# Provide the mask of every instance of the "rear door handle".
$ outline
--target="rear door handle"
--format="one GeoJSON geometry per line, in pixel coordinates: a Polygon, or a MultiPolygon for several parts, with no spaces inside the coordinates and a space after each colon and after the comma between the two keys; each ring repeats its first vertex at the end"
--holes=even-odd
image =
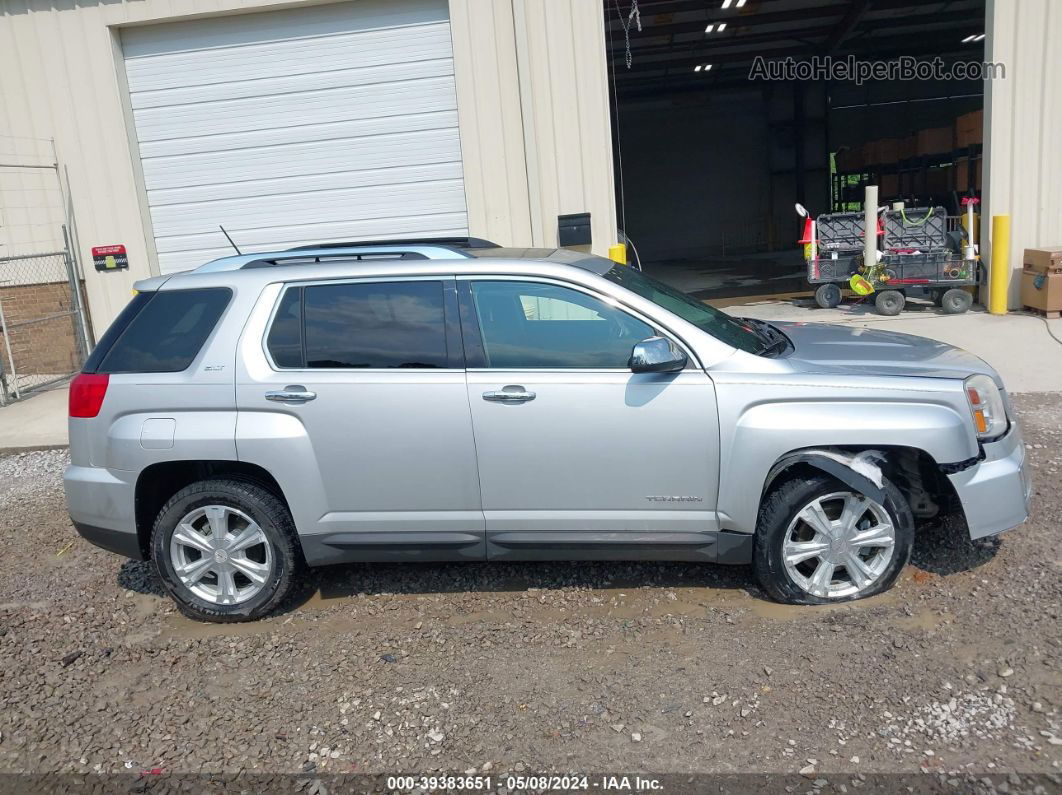
{"type": "Polygon", "coordinates": [[[308,390],[304,386],[298,385],[289,385],[282,390],[267,392],[265,396],[267,400],[289,404],[299,404],[307,402],[316,398],[316,393],[308,390]]]}
{"type": "Polygon", "coordinates": [[[519,386],[507,386],[501,390],[484,392],[482,396],[484,400],[493,402],[514,403],[521,403],[530,401],[535,399],[536,393],[525,389],[519,386]]]}

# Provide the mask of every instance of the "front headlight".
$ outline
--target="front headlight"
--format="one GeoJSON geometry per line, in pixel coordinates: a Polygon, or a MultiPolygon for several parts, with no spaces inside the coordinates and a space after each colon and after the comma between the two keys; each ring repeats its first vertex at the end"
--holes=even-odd
{"type": "Polygon", "coordinates": [[[966,379],[965,388],[977,437],[981,440],[987,440],[999,437],[1005,434],[1009,424],[1001,392],[993,380],[985,375],[975,375],[966,379]]]}

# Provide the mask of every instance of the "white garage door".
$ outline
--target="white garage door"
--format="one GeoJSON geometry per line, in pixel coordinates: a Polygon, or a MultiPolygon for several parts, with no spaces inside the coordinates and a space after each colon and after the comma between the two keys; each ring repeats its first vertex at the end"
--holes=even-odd
{"type": "Polygon", "coordinates": [[[127,29],[121,35],[132,108],[161,272],[185,270],[233,252],[217,226],[223,225],[245,252],[327,241],[467,234],[450,31],[445,0],[360,0],[354,2],[127,29]]]}

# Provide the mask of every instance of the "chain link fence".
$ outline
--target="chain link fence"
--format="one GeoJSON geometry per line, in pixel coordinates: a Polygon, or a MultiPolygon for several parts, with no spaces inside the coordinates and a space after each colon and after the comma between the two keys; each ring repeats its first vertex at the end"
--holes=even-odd
{"type": "Polygon", "coordinates": [[[40,388],[66,378],[79,370],[87,354],[83,314],[84,286],[78,278],[69,251],[61,250],[0,258],[0,404],[25,397],[40,388]]]}

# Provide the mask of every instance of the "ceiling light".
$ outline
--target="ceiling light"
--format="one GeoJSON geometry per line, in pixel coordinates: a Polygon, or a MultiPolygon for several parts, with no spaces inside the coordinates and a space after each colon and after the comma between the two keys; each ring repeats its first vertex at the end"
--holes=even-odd
{"type": "Polygon", "coordinates": [[[712,64],[707,64],[703,66],[704,71],[708,71],[712,69],[712,64]]]}
{"type": "Polygon", "coordinates": [[[984,40],[987,34],[983,33],[978,35],[973,39],[974,42],[978,42],[984,40]]]}
{"type": "Polygon", "coordinates": [[[971,34],[963,39],[962,42],[963,44],[972,42],[975,38],[977,34],[971,34]]]}
{"type": "Polygon", "coordinates": [[[737,0],[736,7],[739,8],[744,7],[746,0],[737,0]]]}
{"type": "Polygon", "coordinates": [[[726,23],[724,22],[725,23],[720,23],[718,26],[718,32],[723,32],[726,27],[726,23]]]}
{"type": "Polygon", "coordinates": [[[694,69],[695,72],[699,72],[702,70],[702,66],[701,65],[697,65],[694,69]]]}
{"type": "Polygon", "coordinates": [[[705,33],[712,33],[714,29],[714,24],[708,24],[705,29],[705,33]]]}
{"type": "Polygon", "coordinates": [[[726,9],[730,7],[732,0],[723,0],[722,7],[722,9],[726,9]]]}

